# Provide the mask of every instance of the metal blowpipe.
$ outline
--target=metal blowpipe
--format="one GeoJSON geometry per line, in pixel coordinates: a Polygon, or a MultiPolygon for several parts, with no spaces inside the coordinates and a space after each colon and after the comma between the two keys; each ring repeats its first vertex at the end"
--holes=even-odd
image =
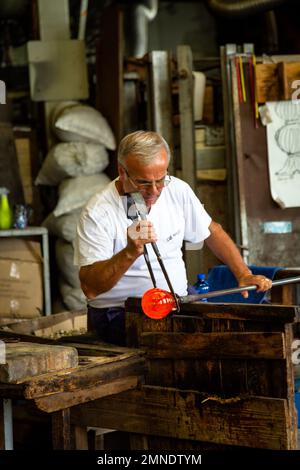
{"type": "MultiPolygon", "coordinates": [[[[239,293],[246,291],[251,291],[257,289],[257,285],[250,285],[248,286],[240,287],[209,292],[201,294],[190,295],[179,297],[179,301],[182,303],[189,303],[206,298],[211,298],[230,294],[239,293]]],[[[300,282],[300,276],[289,278],[275,281],[272,282],[272,287],[294,283],[300,282]]]]}
{"type": "MultiPolygon", "coordinates": [[[[168,286],[170,290],[172,295],[173,295],[176,306],[176,310],[180,311],[179,310],[178,300],[169,277],[163,261],[157,245],[155,242],[151,242],[151,245],[156,256],[158,262],[163,273],[168,286]]],[[[130,194],[133,199],[136,207],[136,209],[138,214],[142,220],[147,220],[147,208],[143,197],[139,192],[135,192],[130,194]]],[[[149,257],[146,255],[145,260],[148,266],[149,272],[153,271],[149,269],[150,263],[149,257]]]]}

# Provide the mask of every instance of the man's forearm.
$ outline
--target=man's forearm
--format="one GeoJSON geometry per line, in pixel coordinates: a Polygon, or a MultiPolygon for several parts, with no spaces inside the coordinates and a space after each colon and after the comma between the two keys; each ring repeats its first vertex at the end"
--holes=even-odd
{"type": "Polygon", "coordinates": [[[245,263],[237,247],[230,237],[223,229],[218,223],[212,222],[209,228],[211,232],[211,236],[206,239],[206,243],[211,250],[215,255],[219,259],[228,266],[238,281],[242,277],[248,274],[252,274],[250,270],[245,263]]]}
{"type": "Polygon", "coordinates": [[[110,259],[93,263],[92,265],[81,267],[79,275],[81,283],[81,288],[86,296],[91,299],[111,289],[120,279],[133,263],[137,259],[138,255],[133,255],[126,247],[110,259]]]}

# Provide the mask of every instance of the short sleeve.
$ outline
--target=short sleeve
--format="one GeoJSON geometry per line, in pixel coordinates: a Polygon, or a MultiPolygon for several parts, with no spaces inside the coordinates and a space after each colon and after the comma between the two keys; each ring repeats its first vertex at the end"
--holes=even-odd
{"type": "Polygon", "coordinates": [[[184,197],[184,209],[185,225],[184,240],[193,243],[199,243],[203,241],[210,236],[209,226],[212,220],[211,218],[204,208],[203,204],[201,202],[190,187],[191,186],[186,185],[184,197]]]}
{"type": "Polygon", "coordinates": [[[81,266],[90,265],[97,261],[109,259],[113,256],[114,244],[114,236],[109,211],[103,206],[99,208],[95,208],[93,212],[90,212],[86,209],[84,209],[80,217],[77,227],[77,232],[74,247],[74,264],[81,266]]]}

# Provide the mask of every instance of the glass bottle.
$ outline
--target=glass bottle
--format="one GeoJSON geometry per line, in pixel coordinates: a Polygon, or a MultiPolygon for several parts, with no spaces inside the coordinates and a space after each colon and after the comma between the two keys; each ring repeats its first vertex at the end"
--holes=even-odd
{"type": "MultiPolygon", "coordinates": [[[[208,293],[210,289],[209,284],[207,283],[205,274],[201,273],[197,275],[197,281],[194,285],[195,290],[196,288],[197,293],[202,294],[208,293]]],[[[207,298],[202,298],[201,301],[206,301],[207,303],[207,298]]]]}
{"type": "Polygon", "coordinates": [[[8,197],[9,190],[5,187],[1,187],[0,190],[0,229],[2,230],[6,230],[11,228],[13,219],[12,211],[9,204],[8,197]]]}

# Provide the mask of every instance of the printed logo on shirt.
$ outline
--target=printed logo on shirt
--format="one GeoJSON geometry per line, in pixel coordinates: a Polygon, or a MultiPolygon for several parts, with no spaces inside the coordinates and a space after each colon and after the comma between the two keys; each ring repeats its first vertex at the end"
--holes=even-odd
{"type": "Polygon", "coordinates": [[[177,230],[176,232],[169,236],[166,240],[168,242],[172,240],[173,238],[179,234],[180,234],[180,230],[177,230]]]}

